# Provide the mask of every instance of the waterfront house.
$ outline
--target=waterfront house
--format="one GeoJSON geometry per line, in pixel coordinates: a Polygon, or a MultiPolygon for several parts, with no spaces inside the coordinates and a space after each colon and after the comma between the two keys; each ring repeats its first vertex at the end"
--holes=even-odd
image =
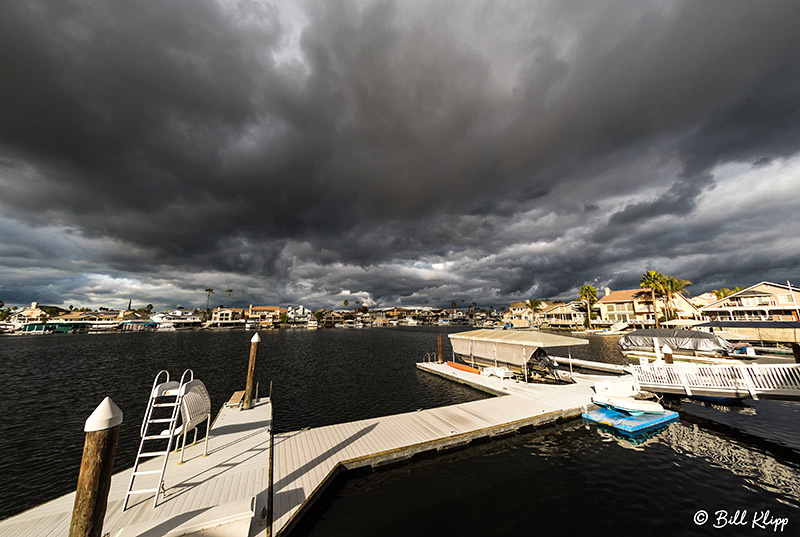
{"type": "Polygon", "coordinates": [[[510,304],[508,311],[510,314],[506,320],[516,328],[528,327],[534,324],[533,319],[533,313],[526,302],[522,301],[518,301],[510,304]]]}
{"type": "Polygon", "coordinates": [[[250,303],[246,316],[246,324],[248,329],[267,329],[276,327],[280,321],[281,308],[278,306],[254,306],[250,303]]]}
{"type": "Polygon", "coordinates": [[[210,322],[206,324],[212,327],[216,327],[221,328],[225,327],[232,328],[245,326],[245,308],[224,308],[220,306],[212,311],[212,316],[210,322]]]}
{"type": "Polygon", "coordinates": [[[53,306],[40,306],[38,302],[32,302],[29,307],[18,310],[10,315],[7,322],[11,324],[15,330],[21,329],[24,325],[34,323],[40,323],[44,322],[52,315],[56,315],[67,312],[64,309],[53,306]]]}
{"type": "Polygon", "coordinates": [[[157,323],[160,330],[167,329],[180,329],[197,328],[201,327],[204,320],[204,315],[200,310],[180,308],[169,310],[162,313],[155,314],[150,316],[151,321],[157,323]]]}
{"type": "Polygon", "coordinates": [[[305,326],[308,321],[312,318],[312,311],[302,305],[294,306],[289,305],[286,309],[287,318],[290,325],[299,326],[305,326]]]}
{"type": "MultiPolygon", "coordinates": [[[[655,326],[655,318],[654,311],[648,288],[631,289],[612,291],[605,287],[605,295],[598,300],[596,305],[599,306],[601,320],[613,323],[624,322],[632,325],[655,326]]],[[[677,319],[699,319],[701,315],[698,309],[684,295],[675,294],[668,304],[665,298],[656,297],[656,304],[660,318],[665,316],[668,308],[676,314],[677,319]]]]}
{"type": "Polygon", "coordinates": [[[800,292],[792,286],[763,281],[747,288],[711,303],[701,308],[702,314],[712,320],[739,321],[800,321],[800,292]]]}
{"type": "Polygon", "coordinates": [[[568,303],[555,303],[546,308],[542,313],[543,323],[552,328],[561,328],[566,329],[579,327],[583,325],[585,319],[585,315],[583,310],[584,306],[580,301],[576,300],[568,303]]]}

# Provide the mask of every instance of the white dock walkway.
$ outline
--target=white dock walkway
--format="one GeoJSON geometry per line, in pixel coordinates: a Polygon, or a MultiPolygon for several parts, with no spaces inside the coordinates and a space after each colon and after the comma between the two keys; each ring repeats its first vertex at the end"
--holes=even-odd
{"type": "MultiPolygon", "coordinates": [[[[203,442],[187,447],[184,464],[178,465],[179,456],[172,455],[165,475],[166,497],[153,509],[153,494],[134,496],[126,512],[120,512],[130,476],[131,468],[112,476],[103,534],[113,537],[183,535],[209,528],[225,529],[225,535],[252,535],[264,533],[267,525],[260,527],[258,514],[266,503],[268,487],[268,470],[272,405],[268,399],[260,399],[251,411],[240,411],[236,408],[223,408],[211,428],[208,457],[203,457],[203,442]]],[[[75,496],[73,492],[0,522],[0,537],[59,537],[68,535],[75,496]]],[[[163,459],[158,457],[140,465],[140,470],[160,469],[163,459]]]]}
{"type": "Polygon", "coordinates": [[[420,369],[505,396],[444,407],[274,435],[274,535],[282,535],[295,524],[305,510],[340,470],[405,460],[418,453],[462,445],[478,438],[500,435],[527,426],[549,423],[555,420],[579,415],[583,406],[591,403],[592,387],[595,377],[576,375],[577,384],[560,386],[523,383],[459,371],[446,365],[431,363],[416,364],[420,369]]]}
{"type": "MultiPolygon", "coordinates": [[[[461,446],[479,438],[497,436],[528,426],[536,426],[579,415],[585,405],[590,405],[594,381],[608,377],[575,374],[576,384],[568,385],[529,384],[459,371],[444,364],[420,363],[417,368],[503,396],[449,406],[279,434],[272,438],[273,480],[270,488],[269,469],[272,416],[271,402],[262,398],[250,412],[224,407],[212,427],[208,458],[202,458],[202,443],[186,448],[186,464],[180,466],[171,460],[165,478],[167,495],[154,510],[151,495],[136,496],[132,505],[123,513],[121,509],[131,469],[113,475],[103,533],[112,537],[145,537],[186,535],[227,537],[266,536],[269,528],[267,507],[269,490],[273,491],[272,535],[282,535],[289,531],[337,473],[344,470],[401,461],[423,452],[461,446]]],[[[22,536],[49,537],[67,536],[75,495],[71,493],[0,522],[0,537],[22,536]]],[[[141,465],[142,470],[161,467],[158,458],[141,465]]]]}

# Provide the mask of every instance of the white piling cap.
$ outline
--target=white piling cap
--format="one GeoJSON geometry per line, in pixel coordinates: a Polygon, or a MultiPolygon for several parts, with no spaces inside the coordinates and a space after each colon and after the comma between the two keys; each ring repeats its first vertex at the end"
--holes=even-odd
{"type": "Polygon", "coordinates": [[[115,403],[107,396],[88,418],[85,423],[84,431],[88,432],[106,430],[121,424],[123,420],[123,413],[115,403]]]}
{"type": "Polygon", "coordinates": [[[251,342],[253,343],[257,343],[261,341],[260,337],[258,333],[257,333],[251,338],[251,342]]]}
{"type": "Polygon", "coordinates": [[[672,354],[672,350],[670,346],[668,344],[664,344],[662,348],[662,353],[665,354],[672,354]]]}

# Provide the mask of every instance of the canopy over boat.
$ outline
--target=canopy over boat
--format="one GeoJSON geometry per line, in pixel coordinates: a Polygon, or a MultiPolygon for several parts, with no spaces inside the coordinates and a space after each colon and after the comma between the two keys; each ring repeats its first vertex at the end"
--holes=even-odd
{"type": "Polygon", "coordinates": [[[484,362],[489,361],[495,364],[505,364],[522,368],[541,349],[549,347],[557,347],[579,345],[588,345],[588,340],[533,331],[516,331],[482,329],[449,334],[454,353],[484,362]]]}
{"type": "Polygon", "coordinates": [[[720,337],[709,333],[691,330],[671,329],[646,329],[635,331],[622,337],[618,342],[622,350],[639,349],[654,349],[654,338],[658,338],[658,345],[668,345],[673,351],[696,351],[716,353],[732,353],[734,348],[731,343],[720,337]]]}

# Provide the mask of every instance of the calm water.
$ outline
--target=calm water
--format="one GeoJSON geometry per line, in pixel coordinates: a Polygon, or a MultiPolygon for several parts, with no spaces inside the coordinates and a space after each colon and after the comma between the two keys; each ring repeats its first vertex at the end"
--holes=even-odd
{"type": "MultiPolygon", "coordinates": [[[[599,535],[626,534],[633,527],[651,534],[750,535],[763,529],[731,525],[718,529],[693,524],[696,511],[747,510],[749,519],[764,512],[790,519],[783,534],[800,535],[800,404],[763,401],[730,410],[683,402],[682,420],[638,446],[576,421],[371,473],[348,474],[338,481],[297,533],[311,535],[387,535],[413,532],[426,535],[506,535],[513,530],[527,536],[542,527],[571,531],[592,531],[599,535]]],[[[12,337],[0,338],[3,390],[0,404],[4,433],[0,438],[0,516],[5,517],[74,490],[83,442],[82,423],[105,395],[111,396],[125,414],[115,465],[118,471],[131,466],[138,443],[138,429],[154,373],[165,367],[175,376],[188,366],[207,384],[216,409],[245,381],[250,332],[198,332],[12,337]]],[[[439,328],[391,328],[383,329],[262,332],[257,375],[263,395],[273,380],[275,429],[279,432],[462,402],[485,397],[478,392],[418,371],[413,364],[435,348],[439,328]]],[[[573,357],[621,362],[614,338],[591,337],[592,346],[572,349],[573,357]]],[[[565,348],[551,353],[566,356],[565,348]]]]}

